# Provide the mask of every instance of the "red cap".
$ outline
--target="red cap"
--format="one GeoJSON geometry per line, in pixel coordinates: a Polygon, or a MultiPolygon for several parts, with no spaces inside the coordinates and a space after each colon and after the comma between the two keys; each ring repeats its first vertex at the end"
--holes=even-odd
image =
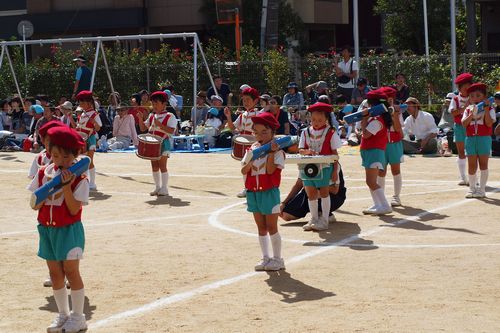
{"type": "Polygon", "coordinates": [[[381,88],[378,89],[369,91],[366,95],[367,100],[368,99],[381,100],[387,100],[388,96],[386,92],[381,88]]]}
{"type": "Polygon", "coordinates": [[[458,75],[455,80],[454,83],[458,85],[466,83],[472,83],[473,77],[473,75],[469,73],[463,73],[459,75],[458,75]]]}
{"type": "Polygon", "coordinates": [[[470,95],[470,93],[476,91],[480,91],[484,93],[486,96],[488,88],[486,84],[479,82],[472,84],[467,90],[467,91],[470,95]]]}
{"type": "Polygon", "coordinates": [[[254,124],[260,124],[269,126],[271,129],[275,130],[279,128],[280,126],[279,122],[276,119],[272,113],[268,112],[262,112],[255,116],[252,116],[251,118],[254,124]]]}
{"type": "Polygon", "coordinates": [[[308,111],[311,112],[324,112],[329,113],[333,111],[333,109],[331,105],[326,103],[318,102],[316,102],[308,107],[308,111]]]}
{"type": "Polygon", "coordinates": [[[160,99],[160,100],[167,101],[168,99],[168,95],[163,91],[155,91],[150,95],[150,99],[152,99],[156,97],[160,99]]]}
{"type": "Polygon", "coordinates": [[[387,95],[388,98],[395,98],[397,93],[397,90],[392,87],[386,86],[379,88],[379,90],[383,92],[387,95]]]}
{"type": "Polygon", "coordinates": [[[74,130],[66,126],[58,126],[52,128],[48,130],[47,135],[49,136],[51,144],[67,149],[78,149],[84,146],[85,143],[80,135],[74,130]]]}
{"type": "Polygon", "coordinates": [[[248,88],[247,88],[242,91],[241,95],[247,95],[251,97],[253,98],[251,99],[259,99],[259,92],[254,88],[250,88],[252,87],[248,88]]]}
{"type": "Polygon", "coordinates": [[[64,124],[58,120],[52,120],[43,125],[39,130],[39,134],[42,138],[46,136],[48,130],[54,127],[63,126],[64,126],[64,124]]]}
{"type": "Polygon", "coordinates": [[[82,91],[80,91],[76,96],[76,100],[79,101],[85,99],[89,99],[93,98],[93,94],[92,91],[84,90],[82,91]]]}

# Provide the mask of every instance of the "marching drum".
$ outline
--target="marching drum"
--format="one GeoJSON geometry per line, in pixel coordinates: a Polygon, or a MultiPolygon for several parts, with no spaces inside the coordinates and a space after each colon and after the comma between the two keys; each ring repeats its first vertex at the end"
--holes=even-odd
{"type": "Polygon", "coordinates": [[[158,136],[150,134],[142,134],[138,136],[138,148],[136,154],[139,158],[151,160],[159,160],[161,157],[161,148],[163,139],[158,136]]]}
{"type": "Polygon", "coordinates": [[[232,150],[231,157],[237,160],[242,160],[244,156],[246,151],[252,144],[256,142],[256,138],[254,136],[248,135],[240,135],[233,137],[232,144],[232,150]]]}

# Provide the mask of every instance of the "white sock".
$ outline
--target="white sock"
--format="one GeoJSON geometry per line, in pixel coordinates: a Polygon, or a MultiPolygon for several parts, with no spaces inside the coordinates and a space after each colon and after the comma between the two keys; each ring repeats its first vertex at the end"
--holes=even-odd
{"type": "Polygon", "coordinates": [[[79,315],[83,315],[84,307],[85,295],[83,287],[82,289],[78,290],[71,290],[71,296],[72,312],[75,314],[79,315]]]}
{"type": "Polygon", "coordinates": [[[374,192],[375,191],[370,190],[370,192],[374,205],[371,207],[369,208],[374,208],[380,206],[380,204],[377,197],[374,192]]]}
{"type": "Polygon", "coordinates": [[[161,173],[162,184],[161,188],[165,190],[169,189],[168,188],[168,172],[163,172],[165,173],[161,173]]]}
{"type": "Polygon", "coordinates": [[[308,203],[310,211],[313,220],[314,219],[318,219],[319,214],[318,209],[318,201],[316,200],[308,200],[308,203]]]}
{"type": "Polygon", "coordinates": [[[485,193],[485,189],[486,185],[488,179],[489,171],[488,169],[484,170],[480,170],[480,190],[484,193],[485,193]]]}
{"type": "Polygon", "coordinates": [[[464,159],[457,158],[457,162],[461,179],[465,181],[466,179],[466,161],[465,157],[464,159]]]}
{"type": "Polygon", "coordinates": [[[90,169],[89,168],[89,173],[90,177],[89,181],[91,186],[94,185],[95,185],[96,176],[96,172],[95,167],[90,169]]]}
{"type": "Polygon", "coordinates": [[[401,173],[397,175],[395,175],[393,176],[394,186],[394,195],[398,197],[399,197],[401,192],[402,186],[402,177],[401,173]]]}
{"type": "Polygon", "coordinates": [[[330,198],[328,195],[326,198],[321,198],[321,202],[322,216],[325,221],[328,221],[329,214],[331,205],[330,198]]]}
{"type": "Polygon", "coordinates": [[[153,171],[152,173],[156,188],[157,189],[159,189],[161,186],[160,172],[159,171],[155,172],[153,171]]]}
{"type": "Polygon", "coordinates": [[[377,176],[377,184],[382,188],[385,190],[385,182],[386,178],[384,177],[377,176]]]}
{"type": "Polygon", "coordinates": [[[262,236],[259,235],[259,242],[263,256],[263,257],[267,257],[270,258],[269,243],[269,239],[268,235],[262,236]]]}
{"type": "Polygon", "coordinates": [[[279,233],[279,232],[274,233],[276,234],[270,235],[270,238],[273,250],[273,257],[276,258],[281,258],[281,237],[279,233]]]}
{"type": "Polygon", "coordinates": [[[375,189],[374,193],[380,206],[385,208],[390,206],[385,196],[385,194],[383,188],[380,188],[376,190],[375,189]]]}
{"type": "Polygon", "coordinates": [[[53,293],[54,297],[59,313],[66,314],[64,315],[69,315],[70,311],[69,304],[68,296],[66,286],[62,288],[57,290],[53,290],[53,293]]]}
{"type": "Polygon", "coordinates": [[[471,192],[475,192],[476,190],[476,185],[477,177],[476,173],[472,174],[473,175],[469,174],[468,176],[469,180],[469,187],[471,192]]]}

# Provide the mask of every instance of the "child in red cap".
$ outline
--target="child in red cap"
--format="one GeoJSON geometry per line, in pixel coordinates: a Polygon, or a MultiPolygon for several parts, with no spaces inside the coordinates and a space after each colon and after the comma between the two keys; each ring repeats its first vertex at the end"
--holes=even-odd
{"type": "MultiPolygon", "coordinates": [[[[331,119],[330,115],[333,110],[332,106],[318,101],[307,109],[311,114],[311,126],[302,132],[299,143],[299,153],[303,155],[337,155],[337,149],[341,147],[342,143],[338,134],[335,129],[331,124],[331,119]]],[[[329,191],[329,185],[339,185],[338,172],[338,165],[336,161],[335,163],[320,164],[321,174],[319,179],[309,177],[301,172],[301,176],[308,199],[308,203],[312,219],[302,228],[306,231],[316,230],[315,231],[327,230],[329,227],[330,198],[329,191]],[[320,199],[322,215],[320,218],[319,214],[318,199],[320,199]]]]}
{"type": "Polygon", "coordinates": [[[77,132],[65,126],[61,126],[48,129],[49,143],[47,148],[52,157],[53,163],[43,167],[39,170],[28,188],[33,192],[56,176],[61,175],[62,186],[58,191],[34,208],[38,213],[39,250],[37,255],[46,260],[52,282],[53,294],[59,313],[51,325],[47,328],[47,332],[77,332],[87,329],[86,320],[83,312],[85,296],[83,283],[79,270],[79,262],[83,254],[85,242],[84,230],[81,220],[82,206],[88,203],[89,189],[89,183],[85,175],[77,177],[67,169],[76,162],[76,158],[84,142],[77,132]],[[71,295],[72,311],[70,315],[68,297],[65,282],[66,277],[71,285],[71,295]]]}
{"type": "Polygon", "coordinates": [[[76,96],[76,100],[79,101],[79,105],[83,111],[78,117],[76,130],[86,141],[86,155],[91,158],[91,163],[89,169],[90,190],[98,190],[95,182],[96,178],[96,172],[93,158],[96,149],[97,141],[97,133],[102,126],[102,122],[97,111],[95,109],[95,104],[92,92],[90,91],[82,91],[76,96]]]}
{"type": "MultiPolygon", "coordinates": [[[[252,117],[253,127],[253,132],[257,141],[252,145],[251,149],[255,149],[267,143],[271,143],[271,151],[266,155],[243,165],[241,171],[244,176],[248,211],[253,213],[255,221],[257,225],[259,237],[259,241],[263,256],[262,261],[255,266],[255,271],[275,271],[285,269],[284,261],[281,255],[281,237],[278,232],[278,226],[277,222],[280,211],[280,194],[279,187],[281,179],[281,171],[284,167],[285,157],[284,153],[274,141],[274,134],[280,125],[271,113],[266,112],[252,117]],[[270,239],[273,251],[273,256],[271,257],[269,249],[269,239],[270,239]]],[[[246,156],[243,159],[245,162],[246,156]]]]}
{"type": "Polygon", "coordinates": [[[146,121],[143,121],[143,114],[140,112],[138,113],[139,125],[141,131],[145,131],[147,128],[149,133],[162,138],[161,157],[159,160],[151,160],[152,172],[155,185],[155,189],[149,194],[152,196],[165,196],[169,194],[168,189],[168,179],[167,160],[169,156],[171,147],[170,140],[171,137],[177,127],[177,120],[174,114],[167,111],[167,105],[168,97],[166,93],[162,91],[156,91],[150,95],[153,111],[149,116],[146,121]]]}
{"type": "MultiPolygon", "coordinates": [[[[362,161],[362,165],[365,169],[366,179],[366,183],[370,190],[374,205],[367,209],[363,210],[363,214],[384,215],[393,211],[387,200],[384,193],[384,188],[380,186],[377,182],[378,175],[380,170],[384,170],[387,164],[385,152],[388,141],[388,129],[392,124],[392,120],[391,115],[387,112],[379,116],[373,117],[368,113],[368,109],[363,109],[364,115],[361,121],[362,136],[361,141],[360,150],[362,161]]],[[[381,89],[368,92],[367,95],[368,107],[372,107],[381,104],[389,107],[387,94],[381,89]]]]}
{"type": "Polygon", "coordinates": [[[468,89],[471,85],[473,80],[473,75],[469,73],[463,73],[456,77],[454,82],[458,88],[458,95],[454,96],[450,103],[448,110],[454,117],[454,142],[456,146],[458,154],[457,163],[461,180],[457,185],[469,185],[468,181],[466,177],[466,166],[465,143],[465,135],[466,137],[465,129],[462,125],[462,116],[465,109],[470,103],[469,100],[468,89]]]}
{"type": "Polygon", "coordinates": [[[474,83],[467,90],[471,105],[466,108],[463,114],[462,120],[462,124],[466,130],[465,149],[468,165],[469,190],[465,198],[485,198],[485,189],[489,173],[488,168],[488,162],[492,147],[492,136],[493,125],[496,120],[495,110],[491,106],[487,98],[487,86],[482,83],[474,83]],[[476,187],[476,176],[478,163],[480,170],[479,188],[476,187]],[[477,103],[484,102],[483,110],[478,110],[477,103]]]}

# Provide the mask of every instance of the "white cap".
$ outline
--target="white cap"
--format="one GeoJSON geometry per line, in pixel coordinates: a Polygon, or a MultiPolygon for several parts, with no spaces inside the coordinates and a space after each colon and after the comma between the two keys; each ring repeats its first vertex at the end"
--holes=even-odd
{"type": "Polygon", "coordinates": [[[218,101],[223,102],[223,98],[219,96],[214,94],[215,95],[212,95],[210,99],[213,101],[214,100],[220,100],[218,101]]]}
{"type": "Polygon", "coordinates": [[[451,92],[446,95],[446,99],[450,99],[449,100],[453,99],[456,95],[452,92],[451,92]]]}
{"type": "Polygon", "coordinates": [[[247,84],[244,84],[240,86],[239,90],[242,91],[248,88],[252,88],[247,84]]]}
{"type": "Polygon", "coordinates": [[[73,107],[72,103],[69,101],[68,101],[64,102],[64,103],[59,106],[64,109],[71,110],[73,107]]]}

